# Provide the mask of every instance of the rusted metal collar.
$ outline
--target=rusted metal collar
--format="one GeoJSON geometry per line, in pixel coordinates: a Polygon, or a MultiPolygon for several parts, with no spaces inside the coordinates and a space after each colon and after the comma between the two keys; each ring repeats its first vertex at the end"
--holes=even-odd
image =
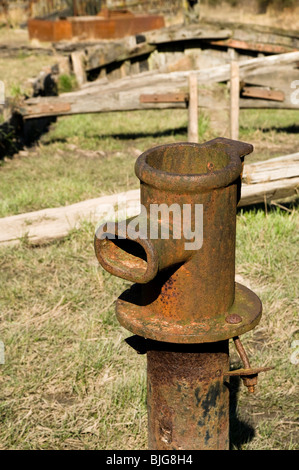
{"type": "Polygon", "coordinates": [[[140,155],[135,164],[135,172],[140,181],[161,190],[192,193],[205,191],[228,186],[238,178],[242,171],[242,163],[241,158],[247,155],[253,151],[253,145],[224,138],[217,138],[204,144],[188,143],[178,143],[159,146],[149,150],[140,155]]]}

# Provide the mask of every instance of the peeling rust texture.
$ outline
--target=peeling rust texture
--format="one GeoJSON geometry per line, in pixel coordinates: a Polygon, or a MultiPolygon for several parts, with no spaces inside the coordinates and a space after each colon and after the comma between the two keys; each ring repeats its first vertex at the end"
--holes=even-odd
{"type": "Polygon", "coordinates": [[[152,342],[147,354],[148,433],[149,437],[149,449],[158,450],[227,450],[229,446],[229,393],[228,384],[222,379],[229,366],[228,341],[205,345],[176,345],[152,342]]]}
{"type": "Polygon", "coordinates": [[[115,275],[136,283],[141,287],[134,288],[120,297],[117,303],[117,317],[121,324],[135,334],[159,341],[182,343],[196,343],[221,341],[241,334],[251,329],[259,322],[262,310],[260,301],[256,295],[248,289],[235,283],[235,261],[236,209],[240,196],[242,163],[243,157],[253,151],[251,144],[220,138],[202,144],[180,143],[158,146],[142,154],[136,161],[135,172],[141,182],[141,202],[146,209],[145,224],[150,235],[150,212],[153,204],[165,204],[169,209],[173,205],[179,206],[185,219],[184,207],[190,207],[189,225],[195,227],[195,205],[203,205],[203,242],[200,249],[188,250],[182,222],[179,227],[173,223],[170,212],[164,217],[162,213],[159,222],[159,234],[169,221],[171,235],[165,240],[161,235],[156,239],[131,239],[127,233],[120,228],[116,240],[95,238],[95,249],[98,260],[106,270],[115,275]],[[239,316],[239,321],[235,323],[226,319],[236,318],[235,314],[239,316]],[[180,237],[171,236],[178,228],[180,237]]]}

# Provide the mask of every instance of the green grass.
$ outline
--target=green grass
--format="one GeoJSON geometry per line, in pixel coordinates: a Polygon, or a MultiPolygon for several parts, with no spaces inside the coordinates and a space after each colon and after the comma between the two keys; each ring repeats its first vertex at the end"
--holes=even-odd
{"type": "Polygon", "coordinates": [[[70,92],[76,90],[76,88],[78,88],[77,80],[75,75],[65,74],[61,74],[58,78],[58,90],[59,94],[70,92]]]}

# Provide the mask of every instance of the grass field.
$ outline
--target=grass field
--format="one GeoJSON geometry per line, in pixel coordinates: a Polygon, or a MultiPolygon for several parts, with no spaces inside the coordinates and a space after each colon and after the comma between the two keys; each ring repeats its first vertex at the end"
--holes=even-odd
{"type": "MultiPolygon", "coordinates": [[[[146,357],[138,354],[124,341],[131,334],[119,326],[114,313],[114,301],[130,283],[111,276],[98,266],[93,249],[94,226],[86,222],[61,241],[38,247],[27,246],[25,239],[18,247],[0,247],[0,340],[5,344],[5,363],[0,366],[0,449],[147,449],[146,387],[146,357]]],[[[253,366],[274,366],[272,371],[261,374],[256,393],[251,396],[239,381],[233,383],[231,419],[231,448],[246,450],[298,450],[298,423],[297,399],[298,370],[294,341],[299,339],[298,318],[298,232],[299,220],[298,201],[284,205],[287,210],[263,205],[237,211],[237,234],[236,271],[262,299],[264,312],[260,325],[242,337],[253,366]]],[[[187,113],[181,110],[167,110],[78,116],[59,119],[36,145],[0,163],[0,217],[51,207],[64,205],[105,194],[138,188],[138,181],[134,174],[134,163],[140,153],[154,145],[185,140],[187,131],[187,113]]],[[[247,161],[261,160],[298,151],[298,120],[296,111],[264,111],[241,111],[240,139],[254,144],[255,152],[247,161]]],[[[207,117],[202,114],[199,124],[200,142],[216,137],[207,117]]],[[[239,362],[232,343],[231,360],[233,366],[239,362]]]]}

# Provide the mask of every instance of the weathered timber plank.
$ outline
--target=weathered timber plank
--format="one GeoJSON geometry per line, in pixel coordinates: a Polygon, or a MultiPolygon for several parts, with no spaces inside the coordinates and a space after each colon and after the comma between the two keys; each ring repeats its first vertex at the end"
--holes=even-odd
{"type": "Polygon", "coordinates": [[[198,39],[204,40],[211,39],[222,39],[230,37],[232,35],[232,31],[230,29],[226,29],[215,27],[207,26],[203,24],[197,25],[193,24],[188,26],[180,24],[181,25],[175,25],[157,30],[151,31],[143,34],[148,44],[159,44],[173,42],[178,41],[182,41],[198,39]]]}
{"type": "Polygon", "coordinates": [[[235,49],[254,51],[262,53],[275,54],[280,54],[296,51],[299,49],[296,47],[284,46],[277,44],[271,44],[260,42],[247,41],[236,39],[227,39],[225,40],[210,41],[210,44],[214,46],[222,46],[235,49]]]}
{"type": "Polygon", "coordinates": [[[245,164],[243,172],[243,180],[245,184],[253,184],[266,182],[278,180],[282,180],[294,178],[299,176],[299,152],[292,154],[288,155],[271,159],[264,161],[251,164],[245,164]]]}
{"type": "Polygon", "coordinates": [[[293,178],[259,183],[251,185],[246,184],[242,185],[241,194],[241,199],[238,206],[241,207],[257,204],[265,202],[270,203],[276,201],[278,201],[295,196],[298,196],[299,192],[299,177],[293,178]]]}

